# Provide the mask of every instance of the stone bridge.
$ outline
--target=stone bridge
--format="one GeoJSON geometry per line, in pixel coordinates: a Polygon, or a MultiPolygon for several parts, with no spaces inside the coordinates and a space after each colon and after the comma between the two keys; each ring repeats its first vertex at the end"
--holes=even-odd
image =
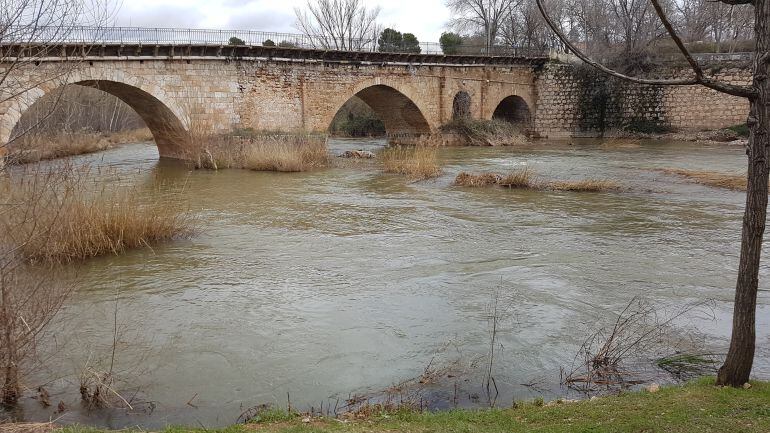
{"type": "MultiPolygon", "coordinates": [[[[297,48],[247,46],[107,44],[95,46],[73,45],[62,46],[22,68],[11,69],[0,111],[0,145],[13,139],[14,128],[23,113],[40,98],[62,86],[73,84],[97,88],[120,98],[139,114],[152,132],[162,157],[183,158],[190,131],[225,132],[240,128],[276,131],[326,131],[340,108],[355,95],[367,103],[381,119],[392,138],[406,140],[436,134],[441,126],[459,115],[480,119],[503,118],[513,122],[531,123],[537,107],[536,71],[546,63],[546,58],[457,56],[329,51],[297,48]]],[[[13,58],[7,54],[15,47],[6,47],[3,58],[13,58]]]]}

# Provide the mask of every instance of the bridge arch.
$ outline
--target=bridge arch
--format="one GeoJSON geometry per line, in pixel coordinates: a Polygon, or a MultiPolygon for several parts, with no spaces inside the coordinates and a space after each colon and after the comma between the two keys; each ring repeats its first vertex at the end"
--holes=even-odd
{"type": "Polygon", "coordinates": [[[500,100],[493,112],[492,118],[506,121],[513,124],[528,125],[531,123],[532,117],[530,106],[523,97],[516,95],[510,95],[500,100]]]}
{"type": "Polygon", "coordinates": [[[184,145],[188,137],[187,130],[182,120],[186,118],[183,111],[172,101],[160,87],[143,79],[131,76],[120,70],[95,72],[86,69],[82,71],[74,71],[64,79],[41,84],[6,102],[7,106],[0,110],[5,113],[0,120],[0,143],[7,143],[13,139],[14,128],[26,111],[43,96],[67,85],[76,85],[95,88],[115,96],[127,104],[140,116],[152,133],[161,157],[184,158],[184,145]]]}
{"type": "Polygon", "coordinates": [[[333,105],[333,109],[325,122],[329,126],[335,116],[348,100],[355,96],[364,101],[374,112],[384,124],[386,132],[390,135],[400,135],[413,136],[426,135],[432,132],[431,126],[425,115],[425,111],[419,105],[419,99],[408,90],[393,83],[381,80],[367,80],[366,82],[360,83],[354,87],[352,93],[341,98],[333,105]]]}
{"type": "Polygon", "coordinates": [[[452,113],[452,120],[458,120],[470,118],[472,114],[472,99],[469,93],[463,90],[457,92],[453,100],[452,113]]]}

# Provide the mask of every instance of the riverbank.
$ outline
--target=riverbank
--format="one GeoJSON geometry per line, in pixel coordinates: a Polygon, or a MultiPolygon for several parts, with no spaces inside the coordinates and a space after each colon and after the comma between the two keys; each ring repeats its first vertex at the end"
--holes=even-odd
{"type": "MultiPolygon", "coordinates": [[[[203,432],[236,433],[257,431],[271,433],[335,432],[339,433],[422,432],[510,433],[523,432],[588,432],[597,433],[638,432],[693,433],[724,432],[765,433],[770,430],[770,382],[756,382],[748,389],[716,388],[712,378],[705,378],[682,386],[665,387],[656,392],[644,391],[597,399],[568,403],[551,403],[543,405],[540,401],[520,404],[513,408],[477,411],[461,410],[431,413],[404,412],[389,414],[378,414],[353,421],[343,421],[326,418],[306,418],[298,415],[292,416],[272,411],[264,417],[264,421],[217,430],[209,429],[172,427],[165,429],[165,433],[194,433],[203,432]]],[[[61,433],[107,433],[109,431],[84,427],[68,427],[60,429],[47,429],[61,433]]]]}
{"type": "Polygon", "coordinates": [[[71,156],[101,152],[123,144],[153,141],[153,137],[149,129],[145,128],[109,133],[92,132],[88,131],[80,132],[41,134],[31,133],[20,138],[9,146],[7,160],[12,164],[25,164],[71,156]]]}

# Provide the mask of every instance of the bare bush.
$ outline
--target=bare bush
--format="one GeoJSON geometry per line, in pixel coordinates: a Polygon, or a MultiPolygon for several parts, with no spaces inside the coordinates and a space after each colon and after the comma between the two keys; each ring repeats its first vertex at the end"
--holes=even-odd
{"type": "Polygon", "coordinates": [[[640,363],[647,365],[664,353],[670,353],[676,346],[691,342],[687,334],[674,328],[676,322],[688,315],[700,314],[710,311],[713,301],[708,301],[691,304],[667,314],[648,301],[635,296],[618,315],[612,326],[592,331],[582,344],[569,371],[562,370],[562,383],[573,389],[583,392],[593,392],[602,389],[620,389],[647,382],[643,374],[645,370],[640,363]]]}

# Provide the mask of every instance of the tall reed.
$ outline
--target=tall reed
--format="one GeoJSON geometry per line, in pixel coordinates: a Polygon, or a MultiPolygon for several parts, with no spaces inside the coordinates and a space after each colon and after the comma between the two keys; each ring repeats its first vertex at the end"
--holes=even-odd
{"type": "Polygon", "coordinates": [[[22,174],[5,186],[8,191],[0,201],[4,210],[0,215],[0,241],[7,251],[13,251],[15,255],[30,263],[51,264],[67,263],[108,254],[119,254],[129,249],[144,247],[172,239],[191,236],[196,230],[197,221],[192,214],[172,200],[147,197],[134,189],[122,190],[93,189],[89,168],[75,168],[69,165],[62,164],[46,171],[36,169],[30,173],[22,174]]]}
{"type": "Polygon", "coordinates": [[[436,147],[416,146],[395,146],[381,150],[379,157],[383,164],[385,173],[393,173],[406,175],[412,179],[421,180],[438,177],[442,174],[442,169],[438,160],[438,153],[436,147]]]}

